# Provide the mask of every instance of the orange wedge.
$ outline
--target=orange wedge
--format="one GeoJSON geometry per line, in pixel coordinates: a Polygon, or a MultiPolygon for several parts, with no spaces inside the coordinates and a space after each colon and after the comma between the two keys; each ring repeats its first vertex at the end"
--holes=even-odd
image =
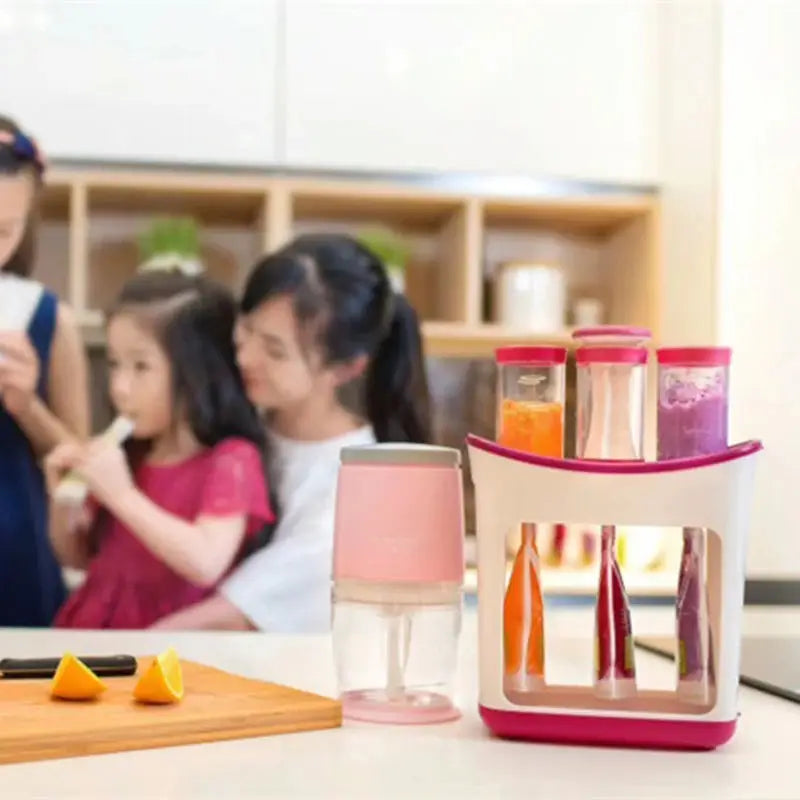
{"type": "Polygon", "coordinates": [[[107,687],[92,670],[71,653],[65,653],[58,666],[51,685],[51,695],[56,698],[70,700],[91,700],[97,698],[107,687]]]}
{"type": "Polygon", "coordinates": [[[139,702],[151,704],[167,704],[180,702],[184,695],[183,678],[180,664],[177,653],[172,647],[154,659],[150,666],[141,677],[134,689],[134,698],[139,702]]]}

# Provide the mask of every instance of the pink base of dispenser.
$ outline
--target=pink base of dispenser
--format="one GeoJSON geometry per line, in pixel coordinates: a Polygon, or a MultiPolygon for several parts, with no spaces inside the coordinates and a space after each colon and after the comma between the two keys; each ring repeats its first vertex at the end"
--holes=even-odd
{"type": "Polygon", "coordinates": [[[497,710],[479,706],[480,715],[491,731],[500,737],[538,742],[679,750],[712,750],[730,740],[735,733],[736,721],[698,721],[647,719],[625,719],[609,717],[530,713],[497,710]]]}

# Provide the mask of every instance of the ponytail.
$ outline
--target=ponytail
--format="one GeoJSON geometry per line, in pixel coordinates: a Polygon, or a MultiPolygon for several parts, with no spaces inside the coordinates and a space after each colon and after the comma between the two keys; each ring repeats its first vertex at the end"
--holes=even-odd
{"type": "Polygon", "coordinates": [[[406,298],[393,292],[385,267],[377,255],[349,235],[317,233],[301,235],[257,264],[250,274],[243,294],[242,311],[249,313],[271,297],[291,295],[298,324],[321,345],[325,365],[346,364],[367,356],[368,364],[364,374],[340,389],[357,389],[358,397],[352,401],[347,392],[339,396],[345,407],[367,417],[379,442],[429,443],[432,438],[430,405],[419,320],[406,298]]]}
{"type": "Polygon", "coordinates": [[[416,313],[403,295],[393,295],[393,306],[387,332],[370,361],[366,377],[366,409],[368,418],[379,442],[395,441],[421,443],[430,443],[432,438],[430,414],[430,403],[419,322],[416,313]]]}

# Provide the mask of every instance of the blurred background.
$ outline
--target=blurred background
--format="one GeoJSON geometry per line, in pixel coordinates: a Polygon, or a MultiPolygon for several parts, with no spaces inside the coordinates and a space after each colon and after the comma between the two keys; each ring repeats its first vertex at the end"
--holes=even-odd
{"type": "MultiPolygon", "coordinates": [[[[800,190],[800,4],[794,2],[673,0],[165,0],[0,0],[0,112],[14,117],[37,138],[51,160],[36,276],[70,302],[79,314],[93,360],[94,427],[106,422],[102,311],[141,262],[173,251],[236,289],[259,254],[306,230],[350,230],[384,255],[399,290],[405,291],[422,316],[439,441],[459,446],[467,430],[491,436],[494,428],[494,347],[507,342],[569,342],[572,326],[604,322],[649,326],[656,344],[727,344],[733,346],[731,438],[765,440],[747,568],[751,580],[784,585],[800,580],[794,494],[800,413],[792,410],[800,377],[800,347],[793,319],[797,302],[800,190]]],[[[627,551],[628,591],[649,596],[674,593],[676,548],[653,542],[627,551]]],[[[594,592],[595,577],[575,548],[553,565],[545,583],[567,592],[594,592]]]]}

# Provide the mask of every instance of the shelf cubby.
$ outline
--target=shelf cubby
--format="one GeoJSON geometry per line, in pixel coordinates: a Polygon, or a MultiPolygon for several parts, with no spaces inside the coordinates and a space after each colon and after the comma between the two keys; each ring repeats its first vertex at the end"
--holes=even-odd
{"type": "Polygon", "coordinates": [[[609,322],[645,325],[658,332],[660,242],[657,198],[651,194],[593,193],[576,188],[575,196],[529,197],[484,196],[434,188],[417,181],[370,179],[214,170],[65,166],[51,170],[45,190],[37,275],[78,310],[90,342],[98,343],[102,314],[139,262],[137,239],[153,218],[183,214],[197,219],[210,274],[238,290],[249,267],[263,254],[305,231],[343,231],[355,234],[380,225],[408,239],[412,253],[406,276],[407,295],[421,316],[428,355],[466,359],[489,357],[496,346],[513,342],[570,344],[570,328],[539,335],[493,322],[490,310],[491,278],[498,263],[509,260],[536,260],[549,244],[557,241],[572,295],[590,294],[603,300],[609,322]]]}
{"type": "Polygon", "coordinates": [[[148,180],[110,179],[97,178],[87,184],[86,275],[86,309],[92,312],[103,311],[111,305],[125,281],[134,274],[140,262],[138,238],[156,218],[168,216],[192,217],[198,225],[201,244],[201,255],[210,276],[236,291],[240,288],[246,272],[264,249],[268,198],[263,186],[233,183],[221,186],[153,177],[148,180]]]}
{"type": "Polygon", "coordinates": [[[339,231],[356,235],[377,227],[388,230],[400,237],[410,246],[411,254],[405,277],[407,295],[424,322],[463,323],[469,320],[477,321],[477,288],[473,283],[474,269],[470,261],[473,256],[475,240],[480,236],[478,214],[474,203],[462,197],[383,188],[366,185],[354,186],[312,182],[292,188],[292,233],[339,231]]]}
{"type": "MultiPolygon", "coordinates": [[[[605,310],[604,323],[642,325],[655,331],[658,326],[658,302],[657,289],[658,267],[657,207],[652,197],[632,197],[525,200],[487,199],[483,205],[483,286],[486,293],[482,300],[484,322],[494,323],[493,297],[494,279],[501,264],[513,261],[555,264],[565,272],[569,307],[576,298],[592,297],[601,301],[605,310]]],[[[563,330],[527,338],[543,341],[568,341],[570,319],[568,314],[563,330]]]]}

